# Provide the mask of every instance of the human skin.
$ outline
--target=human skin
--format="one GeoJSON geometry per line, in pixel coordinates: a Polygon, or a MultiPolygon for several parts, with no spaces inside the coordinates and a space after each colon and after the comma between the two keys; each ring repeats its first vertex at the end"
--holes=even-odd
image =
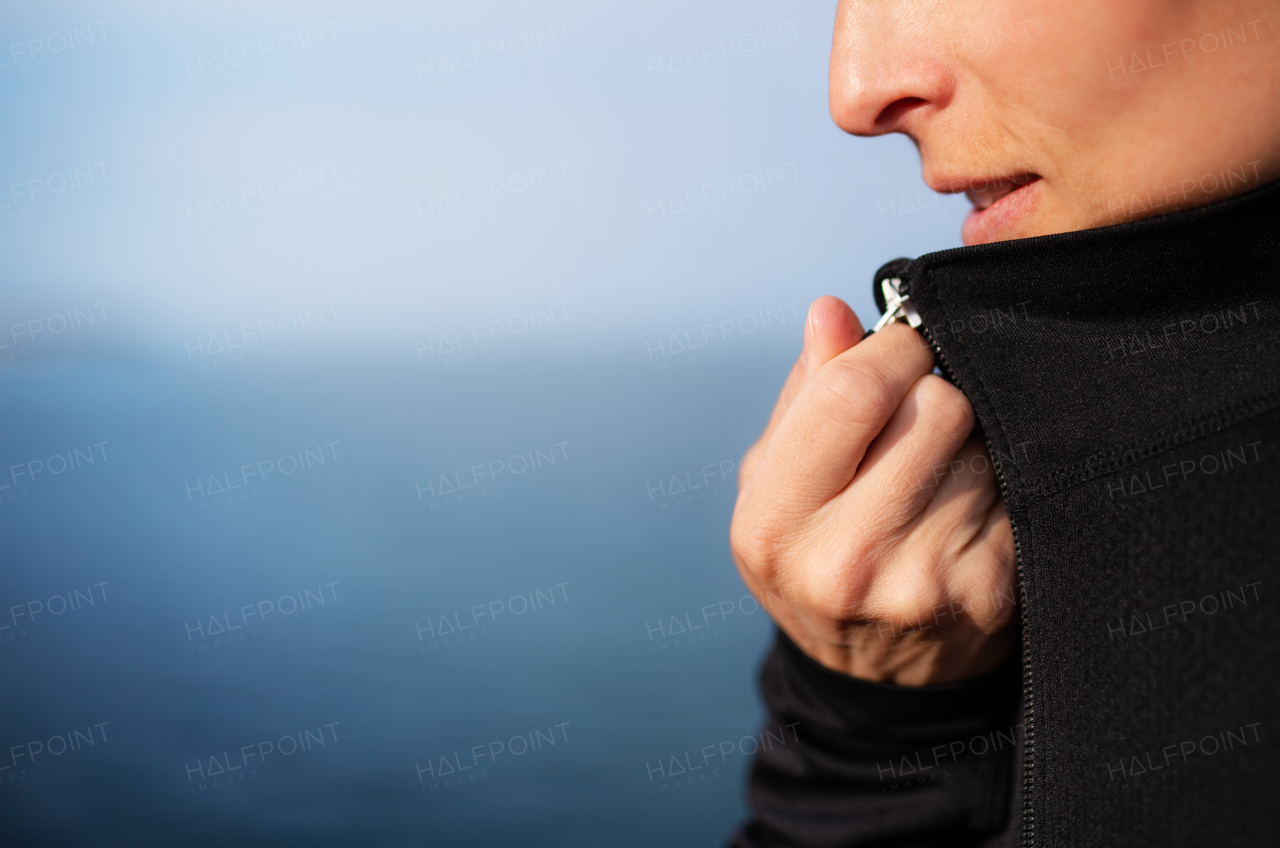
{"type": "MultiPolygon", "coordinates": [[[[939,192],[966,192],[975,207],[961,230],[966,245],[1105,226],[1220,200],[1280,177],[1280,2],[1196,0],[840,0],[830,64],[830,112],[838,127],[854,135],[907,134],[920,151],[925,182],[939,192]]],[[[1015,647],[1015,557],[1009,521],[969,403],[957,389],[934,374],[929,348],[915,331],[897,323],[861,342],[862,325],[843,301],[824,296],[810,306],[803,347],[762,436],[743,457],[730,541],[740,575],[780,627],[809,655],[832,670],[866,679],[908,685],[948,682],[980,674],[1001,664],[1015,647]]]]}

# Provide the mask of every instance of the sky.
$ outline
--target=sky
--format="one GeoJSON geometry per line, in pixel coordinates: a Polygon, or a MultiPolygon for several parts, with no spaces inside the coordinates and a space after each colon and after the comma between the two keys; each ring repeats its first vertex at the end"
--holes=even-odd
{"type": "Polygon", "coordinates": [[[928,191],[909,140],[848,138],[825,111],[833,3],[217,3],[47,3],[8,12],[0,26],[0,151],[0,451],[0,667],[9,683],[0,694],[0,812],[25,841],[52,845],[253,844],[482,845],[716,844],[743,821],[749,755],[765,721],[753,679],[773,630],[736,575],[726,544],[737,460],[759,431],[799,345],[808,302],[839,294],[869,323],[872,273],[887,260],[957,246],[965,201],[928,191]],[[712,745],[721,754],[696,777],[672,775],[674,761],[712,745]]]}

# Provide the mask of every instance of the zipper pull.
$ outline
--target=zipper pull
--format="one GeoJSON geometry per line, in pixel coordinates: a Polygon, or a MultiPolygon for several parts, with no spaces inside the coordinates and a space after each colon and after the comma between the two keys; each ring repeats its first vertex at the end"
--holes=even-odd
{"type": "Polygon", "coordinates": [[[902,282],[900,278],[885,278],[881,282],[881,291],[884,295],[885,307],[884,312],[878,321],[868,334],[876,332],[895,321],[905,320],[911,328],[918,328],[922,322],[920,317],[913,304],[909,303],[909,295],[901,291],[902,282]]]}

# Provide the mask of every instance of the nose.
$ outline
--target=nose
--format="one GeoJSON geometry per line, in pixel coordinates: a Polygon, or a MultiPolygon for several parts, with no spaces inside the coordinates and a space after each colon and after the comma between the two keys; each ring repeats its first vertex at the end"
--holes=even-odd
{"type": "Polygon", "coordinates": [[[838,8],[829,72],[829,111],[837,126],[851,134],[868,137],[901,131],[916,138],[924,122],[946,106],[954,90],[954,71],[933,40],[927,26],[902,13],[903,3],[842,0],[838,8]]]}

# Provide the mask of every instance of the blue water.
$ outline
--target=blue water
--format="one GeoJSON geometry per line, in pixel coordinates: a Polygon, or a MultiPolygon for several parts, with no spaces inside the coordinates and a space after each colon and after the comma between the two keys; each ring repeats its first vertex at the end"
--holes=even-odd
{"type": "Polygon", "coordinates": [[[194,374],[169,362],[143,359],[8,371],[2,382],[7,403],[25,413],[8,421],[7,464],[43,462],[70,449],[75,467],[11,483],[0,526],[6,558],[3,713],[9,756],[0,798],[11,833],[56,844],[174,844],[202,844],[243,837],[313,844],[534,844],[577,845],[707,844],[723,837],[743,814],[745,754],[761,720],[751,681],[771,630],[733,571],[725,540],[733,495],[731,464],[748,443],[787,362],[744,358],[666,373],[652,372],[642,352],[630,362],[539,358],[504,363],[500,370],[436,372],[360,359],[261,362],[252,373],[194,374]],[[672,758],[729,740],[735,745],[691,784],[664,778],[672,758]],[[478,498],[417,496],[432,474],[470,484],[478,498]],[[54,756],[50,739],[76,729],[97,740],[54,756]],[[488,467],[532,452],[535,462],[520,475],[488,467]],[[667,496],[672,476],[702,488],[667,496]],[[533,749],[513,754],[535,730],[533,749]]]}
{"type": "Polygon", "coordinates": [[[753,680],[773,631],[738,579],[726,545],[738,458],[759,432],[798,349],[807,303],[837,293],[871,319],[870,275],[884,260],[954,245],[964,201],[929,194],[908,140],[845,138],[826,115],[826,75],[834,2],[552,2],[308,4],[197,0],[167,9],[56,1],[7,10],[0,27],[0,503],[0,831],[4,845],[698,846],[720,844],[745,817],[746,772],[763,717],[753,680]]]}

